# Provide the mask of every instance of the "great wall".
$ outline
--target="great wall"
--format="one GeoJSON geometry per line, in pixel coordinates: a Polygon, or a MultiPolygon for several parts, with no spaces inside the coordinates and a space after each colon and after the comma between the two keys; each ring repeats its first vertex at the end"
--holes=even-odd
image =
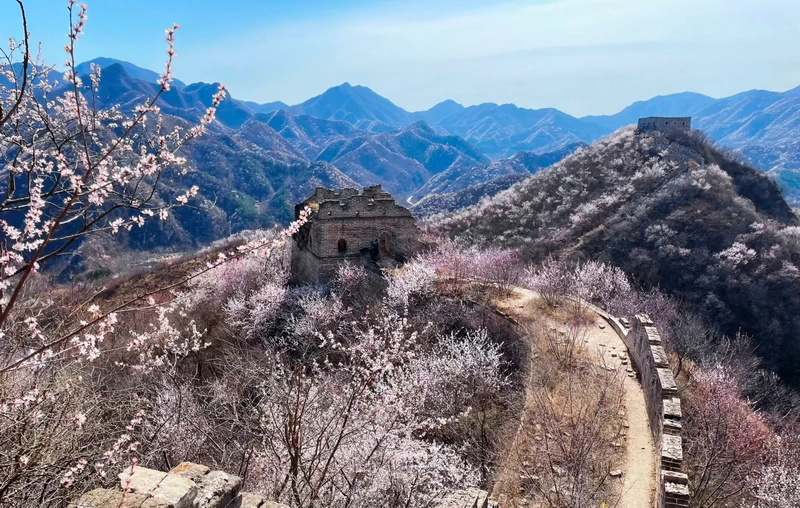
{"type": "Polygon", "coordinates": [[[645,315],[636,315],[632,327],[624,321],[608,316],[608,321],[625,343],[643,389],[648,410],[651,430],[657,453],[656,470],[656,508],[683,508],[689,506],[688,476],[683,472],[683,448],[681,434],[682,426],[681,402],[671,367],[660,336],[651,319],[645,315]]]}
{"type": "MultiPolygon", "coordinates": [[[[418,247],[419,232],[412,214],[377,185],[363,190],[347,189],[336,191],[320,188],[310,197],[297,205],[296,213],[308,205],[312,210],[312,220],[294,236],[292,247],[292,272],[296,283],[326,281],[341,263],[355,261],[373,263],[382,256],[400,261],[414,253],[418,247]]],[[[654,507],[659,508],[684,508],[689,506],[688,476],[683,472],[681,403],[673,373],[658,331],[649,316],[637,314],[632,324],[623,318],[618,318],[587,302],[582,302],[605,321],[622,341],[635,371],[628,369],[629,376],[635,376],[641,386],[653,446],[637,453],[655,453],[654,477],[646,484],[654,486],[654,507]]],[[[96,489],[85,494],[72,506],[78,508],[120,508],[124,506],[151,508],[284,508],[289,507],[240,490],[243,479],[221,471],[212,471],[206,466],[185,462],[166,472],[135,466],[120,475],[120,483],[117,489],[96,489]]],[[[432,508],[487,508],[499,506],[486,490],[468,488],[448,495],[432,508]]],[[[668,119],[675,124],[675,129],[684,130],[691,119],[650,118],[640,120],[640,129],[663,129],[668,119]]],[[[638,485],[634,493],[637,499],[621,499],[620,508],[647,506],[651,488],[638,485]]],[[[492,312],[518,326],[519,322],[509,313],[486,307],[492,312]]],[[[619,358],[620,354],[608,351],[618,369],[626,366],[628,360],[619,358]]],[[[532,292],[517,287],[531,298],[537,298],[532,292]]]]}

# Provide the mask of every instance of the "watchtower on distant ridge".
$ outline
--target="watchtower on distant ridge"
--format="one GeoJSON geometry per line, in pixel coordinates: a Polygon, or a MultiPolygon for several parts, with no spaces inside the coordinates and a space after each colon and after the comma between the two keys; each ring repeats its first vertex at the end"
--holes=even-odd
{"type": "Polygon", "coordinates": [[[415,253],[419,245],[419,231],[415,219],[409,210],[397,204],[390,194],[382,191],[381,184],[359,190],[352,188],[345,188],[337,191],[318,187],[313,195],[295,206],[295,218],[306,205],[312,210],[310,220],[293,236],[292,251],[292,278],[295,283],[326,282],[334,276],[340,264],[347,262],[358,263],[373,263],[384,259],[402,262],[415,253]]]}
{"type": "Polygon", "coordinates": [[[673,133],[684,133],[688,134],[691,130],[691,117],[647,117],[638,119],[637,130],[640,132],[659,131],[666,134],[673,133]]]}

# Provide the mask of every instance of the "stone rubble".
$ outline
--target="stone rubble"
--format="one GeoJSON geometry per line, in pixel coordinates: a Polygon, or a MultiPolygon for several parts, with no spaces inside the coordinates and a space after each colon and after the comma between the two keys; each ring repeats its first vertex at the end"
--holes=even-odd
{"type": "Polygon", "coordinates": [[[109,489],[98,489],[85,493],[77,502],[70,504],[70,508],[119,508],[126,507],[149,508],[289,508],[288,506],[267,500],[255,494],[240,491],[242,484],[241,478],[222,471],[214,471],[206,466],[184,461],[168,472],[164,472],[137,466],[132,471],[128,469],[119,475],[120,483],[119,490],[109,489]]]}

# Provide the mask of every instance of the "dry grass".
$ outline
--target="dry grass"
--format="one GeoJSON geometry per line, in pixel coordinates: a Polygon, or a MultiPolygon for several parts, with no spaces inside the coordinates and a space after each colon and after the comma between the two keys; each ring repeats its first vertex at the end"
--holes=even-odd
{"type": "Polygon", "coordinates": [[[538,299],[505,301],[500,307],[508,311],[511,304],[530,333],[528,339],[531,352],[528,373],[525,408],[514,439],[509,441],[505,453],[506,459],[495,478],[493,496],[500,501],[500,507],[572,507],[599,506],[603,501],[612,506],[619,497],[619,482],[613,481],[609,474],[624,457],[624,427],[623,378],[619,371],[608,371],[586,347],[587,323],[593,322],[595,316],[585,307],[570,303],[557,307],[548,306],[538,299]]]}
{"type": "Polygon", "coordinates": [[[524,310],[527,315],[536,316],[558,323],[568,324],[569,323],[578,323],[583,325],[587,325],[593,323],[595,319],[595,314],[584,304],[569,300],[564,300],[563,303],[554,306],[547,304],[543,299],[532,299],[527,302],[524,310]]]}
{"type": "Polygon", "coordinates": [[[618,375],[598,367],[586,365],[584,369],[568,372],[547,369],[535,378],[529,388],[525,414],[493,490],[493,495],[500,500],[502,507],[531,506],[570,507],[597,506],[604,501],[611,505],[619,495],[609,473],[623,457],[622,396],[622,384],[618,375]]]}

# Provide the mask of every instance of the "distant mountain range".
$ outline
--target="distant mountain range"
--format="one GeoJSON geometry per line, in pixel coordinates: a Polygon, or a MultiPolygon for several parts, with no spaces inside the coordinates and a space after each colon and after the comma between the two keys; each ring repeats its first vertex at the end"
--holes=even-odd
{"type": "MultiPolygon", "coordinates": [[[[508,104],[488,103],[466,107],[451,100],[444,101],[425,111],[407,112],[368,88],[345,83],[298,105],[285,108],[288,112],[303,113],[321,118],[343,120],[357,128],[373,132],[386,132],[422,120],[438,132],[460,136],[494,160],[509,157],[520,151],[555,152],[578,143],[590,143],[624,126],[636,123],[638,118],[649,116],[693,116],[693,127],[704,131],[723,147],[734,150],[751,163],[774,176],[791,202],[800,204],[800,87],[784,92],[754,90],[719,99],[691,92],[672,94],[634,103],[614,115],[574,117],[555,109],[527,109],[508,104]]],[[[274,102],[259,108],[282,107],[274,102]]]]}
{"type": "MultiPolygon", "coordinates": [[[[90,74],[91,64],[95,64],[102,69],[118,63],[124,69],[127,74],[136,79],[148,82],[155,83],[160,78],[160,74],[154,71],[140,67],[128,62],[111,58],[101,57],[89,61],[81,63],[76,66],[76,71],[78,75],[90,74]]],[[[185,83],[177,79],[173,79],[172,85],[181,88],[186,87],[185,83]]]]}
{"type": "Polygon", "coordinates": [[[414,204],[414,209],[424,216],[453,208],[436,205],[444,196],[460,192],[469,198],[462,198],[457,201],[463,205],[470,205],[486,195],[493,195],[492,190],[499,187],[498,181],[514,183],[523,177],[528,176],[556,163],[587,144],[581,141],[556,151],[541,153],[522,151],[509,158],[478,165],[454,164],[446,170],[434,176],[423,186],[417,190],[410,200],[414,204]],[[488,182],[496,182],[491,188],[483,186],[488,182]]]}
{"type": "MultiPolygon", "coordinates": [[[[227,101],[254,114],[283,110],[294,115],[305,115],[327,120],[343,121],[364,132],[388,132],[422,120],[439,133],[460,136],[492,159],[508,157],[522,150],[545,152],[558,150],[577,142],[589,143],[645,116],[692,116],[694,127],[705,131],[715,140],[748,156],[757,157],[751,161],[766,171],[796,169],[788,166],[795,160],[795,142],[800,136],[800,87],[783,93],[755,90],[720,99],[690,92],[661,96],[632,104],[615,115],[574,117],[555,109],[527,109],[508,104],[487,103],[466,107],[448,99],[425,111],[409,112],[366,87],[344,83],[292,107],[280,101],[261,104],[250,101],[227,101]]],[[[99,58],[79,65],[79,71],[88,69],[91,62],[104,67],[117,63],[133,78],[154,83],[159,74],[126,62],[108,58],[99,58]]],[[[221,118],[224,124],[235,127],[241,124],[242,113],[233,118],[221,118]]],[[[177,88],[187,88],[184,83],[177,81],[177,88]]]]}
{"type": "MultiPolygon", "coordinates": [[[[712,138],[772,174],[782,185],[789,201],[800,204],[800,88],[783,93],[752,91],[721,99],[687,92],[640,101],[613,115],[577,118],[552,108],[538,110],[488,103],[466,107],[448,99],[425,111],[408,112],[368,88],[345,83],[297,105],[274,102],[263,104],[227,97],[219,109],[213,133],[194,143],[188,158],[197,178],[212,195],[206,196],[219,213],[213,216],[227,223],[205,228],[209,231],[230,231],[288,219],[294,199],[320,185],[381,183],[401,200],[408,200],[421,215],[467,205],[500,191],[541,168],[554,164],[577,149],[645,116],[692,116],[694,126],[707,132],[712,138]]],[[[118,60],[101,58],[77,66],[80,73],[88,72],[92,62],[103,68],[99,98],[100,106],[118,104],[127,109],[157,91],[158,73],[118,60]]],[[[175,82],[173,89],[163,94],[160,103],[163,113],[197,123],[209,105],[217,84],[175,82]]]]}

